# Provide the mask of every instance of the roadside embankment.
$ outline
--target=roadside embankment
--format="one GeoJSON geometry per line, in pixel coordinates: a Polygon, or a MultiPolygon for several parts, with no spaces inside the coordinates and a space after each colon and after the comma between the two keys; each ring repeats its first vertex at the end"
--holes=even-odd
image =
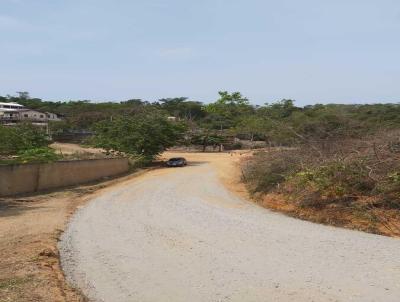
{"type": "Polygon", "coordinates": [[[305,145],[295,149],[262,151],[242,162],[243,179],[254,200],[264,207],[285,213],[294,217],[314,222],[354,229],[387,236],[400,237],[400,176],[399,172],[400,162],[397,151],[392,148],[387,139],[375,138],[368,140],[359,140],[343,141],[316,149],[318,152],[305,145]]]}

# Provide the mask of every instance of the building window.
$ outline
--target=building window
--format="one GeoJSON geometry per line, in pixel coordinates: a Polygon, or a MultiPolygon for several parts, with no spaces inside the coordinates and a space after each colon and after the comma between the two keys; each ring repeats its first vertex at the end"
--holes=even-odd
{"type": "Polygon", "coordinates": [[[40,118],[43,118],[45,116],[41,115],[40,114],[40,118]]]}
{"type": "Polygon", "coordinates": [[[28,114],[24,114],[24,117],[27,118],[28,118],[28,114]]]}

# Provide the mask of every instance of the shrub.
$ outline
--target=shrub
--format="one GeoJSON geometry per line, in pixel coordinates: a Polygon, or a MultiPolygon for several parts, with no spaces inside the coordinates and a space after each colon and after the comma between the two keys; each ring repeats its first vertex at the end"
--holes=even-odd
{"type": "Polygon", "coordinates": [[[96,124],[95,131],[95,136],[92,141],[96,147],[103,148],[110,152],[115,151],[135,156],[140,155],[148,159],[152,159],[167,148],[173,146],[183,138],[185,127],[182,123],[169,122],[165,117],[159,114],[138,114],[134,116],[121,116],[117,117],[112,120],[105,120],[96,124]]]}
{"type": "Polygon", "coordinates": [[[62,156],[55,153],[55,150],[47,147],[41,147],[43,148],[38,148],[30,149],[19,152],[17,161],[20,163],[47,163],[56,161],[62,158],[62,156]]]}
{"type": "Polygon", "coordinates": [[[240,142],[236,142],[232,145],[232,149],[235,150],[239,150],[243,148],[243,144],[240,142]]]}
{"type": "Polygon", "coordinates": [[[19,124],[19,125],[11,127],[0,126],[0,154],[5,155],[13,155],[25,150],[28,150],[34,148],[39,148],[47,146],[50,142],[47,135],[41,129],[30,124],[19,124]]]}
{"type": "Polygon", "coordinates": [[[258,152],[254,157],[244,165],[243,172],[243,179],[248,183],[252,193],[271,191],[282,183],[293,173],[298,170],[298,167],[300,163],[298,157],[294,151],[291,150],[287,151],[258,152]]]}
{"type": "Polygon", "coordinates": [[[373,199],[372,207],[396,209],[400,207],[400,151],[394,147],[398,139],[398,132],[388,132],[370,137],[366,137],[362,140],[351,139],[339,141],[327,140],[320,142],[315,142],[311,145],[303,145],[296,149],[263,153],[259,153],[250,160],[244,170],[244,178],[253,192],[264,192],[278,191],[287,195],[292,202],[304,207],[322,207],[332,204],[349,204],[373,199]]]}

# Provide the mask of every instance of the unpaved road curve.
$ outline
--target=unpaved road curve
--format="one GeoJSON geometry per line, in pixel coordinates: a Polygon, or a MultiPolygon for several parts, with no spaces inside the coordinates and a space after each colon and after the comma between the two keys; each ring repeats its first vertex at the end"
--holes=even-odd
{"type": "Polygon", "coordinates": [[[258,301],[361,301],[400,302],[400,240],[309,223],[276,214],[240,199],[223,187],[210,164],[198,164],[180,169],[167,169],[151,172],[143,177],[120,185],[102,194],[76,213],[63,236],[60,246],[63,267],[69,280],[95,301],[113,302],[118,301],[162,302],[233,301],[243,302],[258,301]]]}

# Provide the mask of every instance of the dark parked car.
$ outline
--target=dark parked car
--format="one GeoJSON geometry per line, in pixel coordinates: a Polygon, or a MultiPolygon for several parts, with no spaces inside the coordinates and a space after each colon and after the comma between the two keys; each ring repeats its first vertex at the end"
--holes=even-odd
{"type": "Polygon", "coordinates": [[[187,165],[187,162],[185,158],[181,157],[176,157],[178,158],[170,158],[166,163],[168,167],[182,167],[187,165]]]}

